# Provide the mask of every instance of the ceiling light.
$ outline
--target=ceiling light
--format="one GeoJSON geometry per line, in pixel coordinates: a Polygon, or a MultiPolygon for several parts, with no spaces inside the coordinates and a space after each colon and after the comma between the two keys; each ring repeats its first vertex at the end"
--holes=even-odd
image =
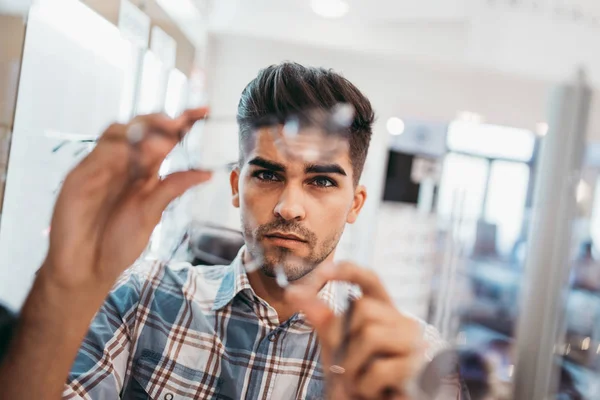
{"type": "Polygon", "coordinates": [[[404,132],[405,128],[405,125],[403,121],[399,118],[395,117],[392,117],[388,119],[386,126],[388,131],[391,135],[396,135],[394,136],[400,135],[404,132]]]}
{"type": "Polygon", "coordinates": [[[484,119],[483,116],[477,113],[469,111],[461,111],[460,113],[459,111],[457,118],[461,121],[467,123],[479,124],[483,123],[484,119]]]}
{"type": "Polygon", "coordinates": [[[349,4],[344,0],[311,0],[311,7],[315,13],[322,17],[329,18],[340,18],[347,14],[349,10],[349,4]]]}

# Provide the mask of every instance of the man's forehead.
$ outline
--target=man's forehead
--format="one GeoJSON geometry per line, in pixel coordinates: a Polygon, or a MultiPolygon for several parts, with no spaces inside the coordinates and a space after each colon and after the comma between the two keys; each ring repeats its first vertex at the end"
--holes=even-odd
{"type": "MultiPolygon", "coordinates": [[[[283,141],[283,126],[259,128],[255,131],[249,141],[245,158],[247,162],[257,157],[278,163],[284,165],[288,168],[299,167],[303,167],[308,164],[330,164],[335,163],[340,165],[350,175],[352,172],[349,149],[346,140],[343,141],[335,154],[324,157],[291,157],[286,153],[291,150],[283,141]]],[[[314,143],[315,150],[319,150],[320,144],[318,140],[314,143]]]]}

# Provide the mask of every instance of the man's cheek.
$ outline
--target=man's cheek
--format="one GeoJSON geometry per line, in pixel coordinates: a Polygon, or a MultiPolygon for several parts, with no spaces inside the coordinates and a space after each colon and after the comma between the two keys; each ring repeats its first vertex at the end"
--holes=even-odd
{"type": "Polygon", "coordinates": [[[244,209],[251,213],[255,212],[256,205],[260,203],[260,197],[254,195],[253,191],[247,189],[246,191],[242,193],[241,201],[244,209]]]}
{"type": "Polygon", "coordinates": [[[253,213],[260,215],[272,215],[274,210],[277,203],[277,198],[272,196],[267,192],[262,191],[258,190],[253,190],[243,195],[243,202],[246,203],[246,207],[253,213]]]}
{"type": "Polygon", "coordinates": [[[242,209],[243,216],[246,226],[251,228],[254,231],[262,225],[268,224],[273,221],[273,213],[269,209],[259,202],[252,202],[250,203],[245,203],[242,209]]]}

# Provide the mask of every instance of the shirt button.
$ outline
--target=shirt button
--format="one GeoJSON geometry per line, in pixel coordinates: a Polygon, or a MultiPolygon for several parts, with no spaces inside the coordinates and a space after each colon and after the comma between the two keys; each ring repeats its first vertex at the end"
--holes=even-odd
{"type": "Polygon", "coordinates": [[[173,394],[171,393],[167,393],[164,397],[165,400],[173,400],[174,398],[173,394]]]}
{"type": "Polygon", "coordinates": [[[276,341],[277,337],[277,333],[272,333],[274,334],[269,335],[269,341],[274,342],[276,341]]]}

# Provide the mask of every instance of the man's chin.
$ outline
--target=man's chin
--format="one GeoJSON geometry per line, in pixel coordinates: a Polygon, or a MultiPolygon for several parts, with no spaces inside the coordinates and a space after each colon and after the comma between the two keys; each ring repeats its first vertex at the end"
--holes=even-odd
{"type": "Polygon", "coordinates": [[[305,261],[297,262],[280,262],[272,260],[267,257],[264,264],[263,263],[262,271],[265,275],[272,278],[276,278],[276,267],[279,265],[283,266],[288,281],[292,282],[302,278],[311,272],[316,266],[305,261]]]}
{"type": "Polygon", "coordinates": [[[310,263],[311,253],[309,248],[292,248],[280,246],[268,246],[263,249],[264,253],[264,257],[268,260],[274,263],[293,264],[299,264],[310,263]]]}

